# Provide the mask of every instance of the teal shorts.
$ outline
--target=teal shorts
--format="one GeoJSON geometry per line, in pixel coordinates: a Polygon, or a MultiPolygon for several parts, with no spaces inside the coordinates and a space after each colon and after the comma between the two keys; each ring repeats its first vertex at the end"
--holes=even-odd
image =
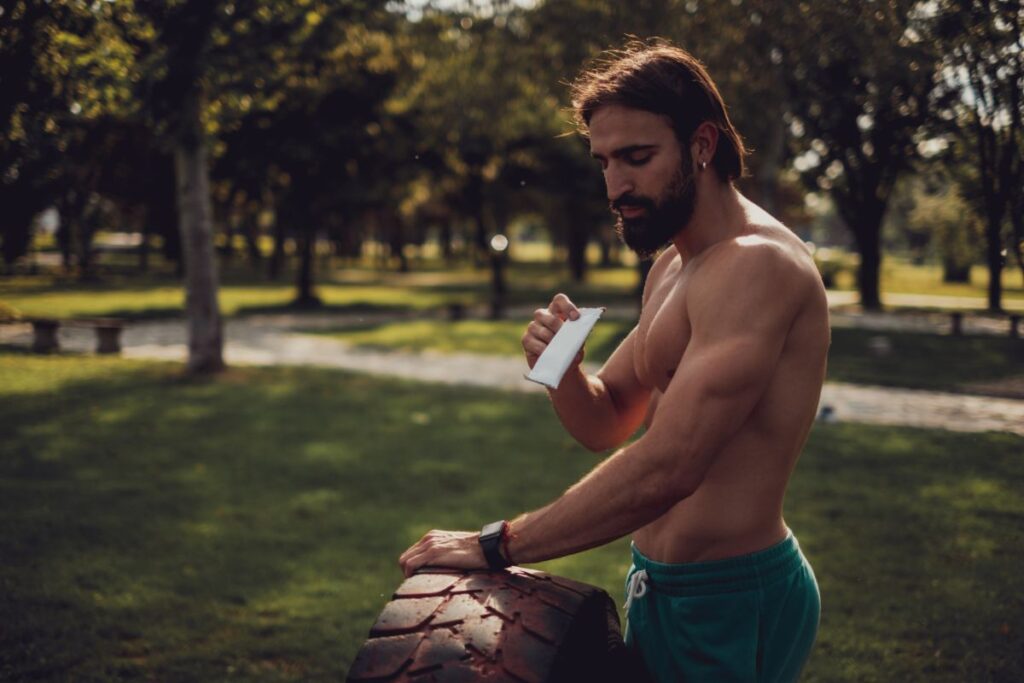
{"type": "Polygon", "coordinates": [[[650,561],[633,546],[633,564],[627,576],[627,645],[638,651],[654,680],[661,682],[796,682],[809,655],[817,633],[820,611],[820,597],[816,579],[792,532],[783,541],[767,549],[748,555],[707,562],[672,564],[650,561]]]}

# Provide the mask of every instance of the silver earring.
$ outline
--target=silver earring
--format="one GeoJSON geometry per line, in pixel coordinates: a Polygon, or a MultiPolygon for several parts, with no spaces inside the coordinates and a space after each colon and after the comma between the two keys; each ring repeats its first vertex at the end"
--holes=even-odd
{"type": "Polygon", "coordinates": [[[700,167],[702,171],[706,170],[707,164],[707,162],[706,161],[702,161],[700,165],[700,167]]]}

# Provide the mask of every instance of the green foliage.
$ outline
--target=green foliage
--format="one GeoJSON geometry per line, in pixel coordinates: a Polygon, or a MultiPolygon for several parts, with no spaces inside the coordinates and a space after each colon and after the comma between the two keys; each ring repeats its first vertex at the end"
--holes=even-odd
{"type": "MultiPolygon", "coordinates": [[[[342,678],[380,609],[401,580],[396,556],[429,528],[469,528],[546,504],[597,462],[563,434],[544,397],[379,380],[319,369],[237,369],[214,381],[181,381],[178,367],[118,360],[0,354],[0,585],[5,586],[0,604],[0,677],[12,680],[192,680],[335,681],[342,678]]],[[[1024,634],[1020,611],[1024,480],[1020,436],[829,425],[814,429],[787,496],[785,515],[816,571],[824,603],[818,642],[802,681],[900,680],[909,681],[1018,680],[1024,634]]],[[[628,563],[628,541],[541,565],[543,569],[600,585],[619,600],[628,563]]]]}
{"type": "Polygon", "coordinates": [[[838,287],[840,277],[845,273],[855,270],[854,258],[849,254],[841,250],[825,248],[815,250],[814,257],[815,263],[821,275],[824,286],[829,289],[834,289],[838,287]]]}
{"type": "Polygon", "coordinates": [[[970,268],[981,257],[984,232],[983,223],[954,187],[942,195],[923,194],[917,197],[916,204],[909,217],[910,226],[915,232],[930,234],[941,259],[944,269],[944,282],[965,282],[969,280],[970,268]]]}
{"type": "Polygon", "coordinates": [[[909,169],[917,154],[917,134],[928,118],[928,101],[939,56],[922,36],[913,1],[893,0],[875,5],[851,0],[831,2],[787,4],[785,10],[764,2],[764,30],[777,36],[771,60],[780,65],[788,93],[791,141],[799,155],[793,162],[810,188],[828,191],[847,227],[853,232],[861,258],[858,281],[863,306],[878,309],[881,254],[881,224],[890,196],[899,174],[909,169]],[[802,35],[802,40],[778,40],[780,36],[802,35]]]}
{"type": "Polygon", "coordinates": [[[0,16],[0,204],[5,208],[0,215],[0,251],[9,266],[26,253],[30,242],[33,215],[61,199],[77,202],[81,211],[97,174],[94,140],[97,120],[130,107],[127,84],[130,50],[109,28],[108,21],[113,11],[109,3],[85,3],[72,0],[57,0],[47,3],[17,1],[4,4],[0,16]]]}
{"type": "MultiPolygon", "coordinates": [[[[831,192],[846,222],[861,236],[862,265],[874,270],[875,228],[897,174],[917,156],[923,119],[942,113],[959,132],[971,137],[964,106],[941,92],[925,107],[937,58],[945,65],[992,64],[999,97],[1014,91],[1012,32],[983,12],[978,2],[946,0],[925,6],[907,0],[779,3],[575,0],[553,2],[373,3],[357,0],[285,3],[178,0],[163,3],[54,0],[48,3],[14,2],[0,18],[0,149],[0,193],[3,251],[10,264],[28,249],[31,214],[56,200],[67,220],[60,241],[70,264],[73,250],[87,267],[94,224],[111,215],[116,227],[162,234],[169,258],[177,257],[174,201],[163,188],[174,181],[160,148],[182,135],[204,138],[212,152],[216,221],[221,232],[243,233],[251,246],[272,230],[276,249],[268,273],[277,276],[288,253],[298,253],[311,268],[311,239],[327,237],[338,253],[354,257],[369,237],[388,244],[401,267],[408,267],[404,247],[436,236],[451,258],[460,246],[480,256],[491,234],[523,222],[542,229],[568,253],[575,279],[585,276],[587,242],[613,243],[600,176],[582,141],[569,133],[566,82],[602,50],[623,44],[625,35],[663,36],[691,50],[707,64],[753,154],[743,190],[798,228],[804,217],[794,167],[811,189],[831,192]],[[943,56],[935,37],[952,46],[943,56]]],[[[994,176],[1018,188],[1019,154],[994,176]]],[[[960,158],[973,154],[974,144],[950,146],[960,158]]],[[[999,120],[991,110],[977,122],[999,120]]],[[[932,120],[929,136],[946,124],[932,120]]],[[[263,256],[251,247],[254,264],[263,256]]]]}
{"type": "Polygon", "coordinates": [[[961,174],[960,181],[980,216],[984,218],[985,258],[989,273],[988,286],[989,308],[999,310],[1003,295],[1001,285],[1007,233],[1004,224],[1008,212],[1014,236],[1009,245],[1020,264],[1024,264],[1021,246],[1024,236],[1024,224],[1019,209],[1024,203],[1024,91],[1024,13],[1019,2],[986,2],[982,0],[942,0],[929,9],[934,12],[932,39],[943,52],[943,78],[936,83],[936,115],[933,128],[953,142],[954,151],[960,161],[971,164],[973,172],[961,174]]]}
{"type": "Polygon", "coordinates": [[[22,317],[19,310],[3,301],[0,301],[0,323],[16,321],[22,317]]]}

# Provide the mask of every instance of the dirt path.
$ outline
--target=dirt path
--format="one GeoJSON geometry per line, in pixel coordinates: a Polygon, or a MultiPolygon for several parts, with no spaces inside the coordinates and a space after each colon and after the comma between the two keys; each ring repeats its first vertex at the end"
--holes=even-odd
{"type": "MultiPolygon", "coordinates": [[[[469,354],[411,353],[358,349],[336,339],[295,332],[295,328],[312,329],[373,322],[376,318],[367,315],[337,316],[299,316],[275,315],[231,319],[226,326],[226,361],[236,365],[303,365],[329,367],[413,380],[487,387],[537,393],[544,389],[522,378],[527,366],[518,358],[469,354]]],[[[1024,400],[834,383],[827,383],[820,404],[831,409],[832,420],[948,429],[959,431],[1005,431],[1024,435],[1024,400]]],[[[185,330],[181,320],[132,324],[123,334],[124,357],[181,361],[186,357],[185,330]]],[[[61,328],[61,348],[72,351],[91,352],[95,342],[91,330],[61,328]]],[[[6,326],[0,341],[28,345],[32,337],[28,326],[6,326]]]]}

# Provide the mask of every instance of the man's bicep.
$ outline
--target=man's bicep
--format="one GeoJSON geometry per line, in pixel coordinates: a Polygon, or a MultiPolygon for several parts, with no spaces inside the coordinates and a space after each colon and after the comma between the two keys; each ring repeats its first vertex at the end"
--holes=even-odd
{"type": "Polygon", "coordinates": [[[721,291],[725,297],[743,297],[738,301],[730,298],[695,302],[699,305],[691,309],[692,336],[665,394],[647,436],[652,448],[665,455],[680,487],[686,491],[699,484],[715,456],[740,430],[766,391],[776,370],[792,319],[790,303],[758,293],[721,291]]]}
{"type": "Polygon", "coordinates": [[[667,390],[660,400],[657,412],[644,438],[652,452],[660,457],[665,467],[665,475],[681,495],[687,495],[697,488],[717,455],[740,431],[767,388],[779,356],[756,337],[749,335],[722,341],[712,346],[691,343],[667,390]]]}
{"type": "Polygon", "coordinates": [[[774,373],[797,308],[797,298],[784,288],[774,289],[757,282],[742,284],[731,278],[719,278],[714,284],[716,288],[696,292],[691,310],[693,333],[664,399],[680,411],[705,410],[712,406],[728,411],[734,418],[726,422],[739,426],[765,390],[774,373]]]}

